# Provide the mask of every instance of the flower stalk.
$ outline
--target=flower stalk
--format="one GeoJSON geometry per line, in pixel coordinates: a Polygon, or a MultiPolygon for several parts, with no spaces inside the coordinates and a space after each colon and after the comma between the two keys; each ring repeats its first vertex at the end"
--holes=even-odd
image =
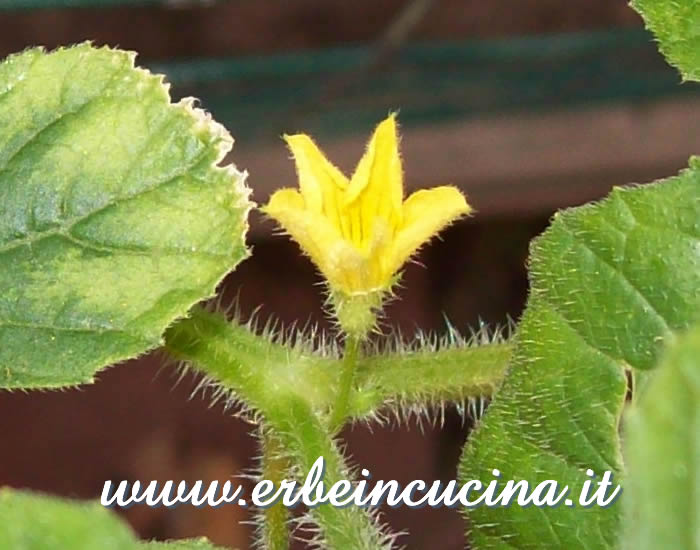
{"type": "Polygon", "coordinates": [[[337,397],[335,401],[330,421],[331,433],[335,433],[341,429],[348,415],[349,407],[349,403],[353,386],[358,359],[360,352],[362,341],[358,336],[348,335],[343,360],[341,376],[339,384],[337,397]]]}

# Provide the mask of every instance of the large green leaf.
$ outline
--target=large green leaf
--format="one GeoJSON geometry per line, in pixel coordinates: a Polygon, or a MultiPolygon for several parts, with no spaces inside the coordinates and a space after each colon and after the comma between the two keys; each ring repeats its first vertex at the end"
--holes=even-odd
{"type": "Polygon", "coordinates": [[[34,493],[5,488],[0,490],[0,548],[10,550],[166,550],[217,550],[205,539],[196,539],[171,542],[140,542],[128,526],[123,523],[116,515],[96,502],[83,502],[66,500],[34,493]]]}
{"type": "Polygon", "coordinates": [[[646,25],[655,35],[659,42],[659,48],[673,66],[678,68],[685,79],[699,81],[700,74],[700,0],[632,0],[631,4],[642,16],[646,25]]]}
{"type": "Polygon", "coordinates": [[[532,485],[551,478],[569,486],[573,505],[554,508],[518,507],[477,508],[470,512],[472,542],[478,549],[602,549],[615,547],[620,515],[619,504],[606,508],[576,506],[589,467],[600,477],[608,469],[620,477],[622,470],[618,426],[626,393],[626,369],[648,369],[655,365],[663,338],[697,320],[700,313],[700,160],[691,158],[691,168],[670,179],[641,187],[615,189],[605,201],[559,213],[546,233],[532,244],[531,255],[531,295],[518,332],[511,370],[479,428],[473,435],[460,463],[460,479],[490,481],[494,467],[501,471],[501,480],[528,480],[532,485]]]}
{"type": "Polygon", "coordinates": [[[700,550],[700,434],[700,327],[696,327],[673,344],[640,401],[626,419],[625,457],[630,467],[624,502],[627,513],[622,547],[637,550],[677,549],[700,550]]]}
{"type": "Polygon", "coordinates": [[[247,254],[244,242],[249,205],[243,175],[230,166],[216,166],[233,143],[227,131],[189,101],[172,104],[162,78],[135,67],[133,53],[82,45],[48,53],[36,48],[11,57],[0,65],[0,387],[50,387],[91,381],[95,370],[160,345],[162,331],[194,303],[211,295],[220,279],[247,254]]]}

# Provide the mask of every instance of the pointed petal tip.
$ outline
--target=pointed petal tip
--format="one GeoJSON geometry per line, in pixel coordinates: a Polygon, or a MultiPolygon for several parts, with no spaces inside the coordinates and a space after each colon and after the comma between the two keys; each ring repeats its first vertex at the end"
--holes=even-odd
{"type": "Polygon", "coordinates": [[[313,140],[309,135],[301,133],[293,134],[288,134],[284,133],[286,134],[282,134],[282,138],[285,142],[290,148],[296,145],[306,144],[310,143],[313,144],[313,140]]]}
{"type": "Polygon", "coordinates": [[[276,218],[279,212],[293,209],[296,210],[303,210],[305,207],[305,203],[303,197],[296,189],[290,188],[283,188],[274,192],[271,196],[267,204],[261,207],[260,210],[267,215],[276,218]]]}
{"type": "Polygon", "coordinates": [[[382,131],[384,131],[396,133],[397,125],[397,112],[390,112],[388,116],[378,124],[375,133],[382,131]]]}
{"type": "Polygon", "coordinates": [[[427,190],[428,191],[436,190],[436,194],[438,193],[442,195],[441,200],[442,204],[452,203],[452,208],[455,213],[455,217],[470,215],[474,211],[471,205],[469,204],[465,195],[456,185],[446,185],[427,190]]]}
{"type": "Polygon", "coordinates": [[[454,190],[455,202],[461,211],[461,215],[471,215],[474,211],[473,207],[470,205],[465,194],[457,187],[449,184],[446,188],[454,190]]]}
{"type": "Polygon", "coordinates": [[[423,217],[427,216],[433,219],[438,228],[458,219],[463,216],[471,214],[473,210],[467,201],[465,196],[460,189],[452,185],[446,185],[428,189],[421,189],[411,194],[405,202],[403,206],[406,224],[410,224],[423,217]]]}

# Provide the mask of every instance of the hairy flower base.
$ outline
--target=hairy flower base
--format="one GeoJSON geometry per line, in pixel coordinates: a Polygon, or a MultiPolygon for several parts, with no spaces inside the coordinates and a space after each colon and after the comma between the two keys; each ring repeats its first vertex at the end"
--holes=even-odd
{"type": "Polygon", "coordinates": [[[349,295],[341,291],[335,291],[331,290],[330,298],[335,315],[342,330],[350,336],[361,340],[376,327],[376,313],[381,307],[385,297],[388,292],[384,290],[379,290],[362,293],[356,293],[349,295]]]}

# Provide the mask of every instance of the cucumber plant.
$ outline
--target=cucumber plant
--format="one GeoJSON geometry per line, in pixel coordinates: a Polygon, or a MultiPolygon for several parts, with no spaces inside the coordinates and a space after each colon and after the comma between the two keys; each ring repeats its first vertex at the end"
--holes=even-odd
{"type": "MultiPolygon", "coordinates": [[[[339,429],[348,422],[380,422],[389,415],[427,415],[447,403],[468,404],[484,398],[493,400],[464,448],[459,467],[459,481],[488,478],[498,468],[503,478],[537,483],[552,478],[578,492],[594,472],[611,471],[623,487],[622,497],[608,506],[480,507],[463,511],[469,542],[476,549],[700,549],[700,435],[696,427],[700,406],[700,157],[677,175],[649,184],[616,188],[602,201],[558,212],[546,232],[532,242],[529,266],[531,289],[525,312],[513,331],[463,337],[451,328],[447,337],[398,345],[367,342],[386,299],[393,296],[403,262],[445,225],[471,211],[459,190],[445,186],[403,197],[395,116],[380,123],[353,175],[346,179],[305,135],[286,137],[297,165],[300,188],[278,190],[262,210],[282,226],[316,265],[327,284],[328,311],[337,321],[337,334],[320,338],[307,332],[267,331],[197,304],[213,296],[222,277],[250,254],[244,242],[251,204],[245,173],[221,162],[233,145],[229,132],[188,99],[172,104],[163,78],[134,66],[134,54],[86,43],[49,52],[36,48],[8,57],[0,66],[0,387],[10,390],[65,388],[90,383],[100,369],[160,347],[182,367],[197,370],[215,397],[237,403],[258,426],[261,447],[260,476],[271,481],[303,477],[319,456],[325,457],[325,483],[357,477],[338,440],[339,429]]],[[[75,502],[30,492],[0,490],[0,549],[214,548],[204,539],[164,543],[140,541],[112,512],[95,503],[75,502]]],[[[312,527],[314,545],[334,549],[387,549],[401,546],[375,511],[357,507],[316,506],[294,521],[280,504],[258,511],[257,545],[272,550],[286,550],[299,520],[312,527]]],[[[686,80],[700,80],[700,3],[696,0],[635,0],[633,4],[659,41],[660,49],[686,80]]]]}

